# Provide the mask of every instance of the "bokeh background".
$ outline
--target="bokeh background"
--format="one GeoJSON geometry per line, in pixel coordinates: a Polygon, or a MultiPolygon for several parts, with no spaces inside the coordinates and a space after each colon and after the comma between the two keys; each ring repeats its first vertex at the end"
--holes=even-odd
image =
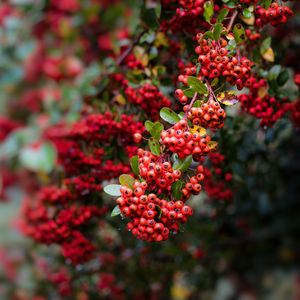
{"type": "MultiPolygon", "coordinates": [[[[124,222],[118,217],[112,218],[109,212],[114,206],[114,199],[102,194],[102,186],[128,170],[128,159],[135,146],[129,132],[140,127],[147,117],[156,121],[160,107],[177,104],[173,96],[176,77],[192,56],[194,27],[185,20],[173,19],[174,11],[167,1],[101,0],[1,0],[0,5],[0,287],[0,300],[113,299],[215,300],[236,299],[300,300],[300,240],[300,195],[299,82],[294,75],[300,74],[299,48],[300,40],[300,17],[298,0],[289,4],[296,14],[288,23],[276,28],[267,27],[262,34],[264,43],[271,43],[275,53],[274,64],[263,60],[260,75],[268,80],[270,94],[282,105],[287,102],[292,103],[291,109],[267,126],[238,105],[227,108],[228,117],[224,128],[215,135],[220,150],[207,161],[207,183],[201,195],[190,200],[196,213],[175,237],[161,244],[150,244],[135,240],[126,230],[124,222]],[[79,232],[84,233],[84,239],[96,246],[93,256],[88,252],[65,253],[77,247],[88,248],[83,239],[82,245],[66,244],[64,239],[57,241],[56,227],[51,223],[62,211],[76,220],[89,210],[86,222],[82,221],[79,232]],[[72,204],[58,203],[58,190],[71,186],[76,198],[72,204]],[[90,123],[105,129],[91,142],[87,137],[90,123]],[[145,91],[139,88],[148,84],[155,87],[145,91]],[[162,14],[160,24],[152,14],[162,14]],[[124,115],[133,115],[132,119],[124,119],[124,115]],[[44,187],[55,187],[45,192],[44,187]],[[91,205],[97,206],[97,211],[92,210],[91,205]]],[[[254,46],[253,56],[258,54],[254,46]]]]}

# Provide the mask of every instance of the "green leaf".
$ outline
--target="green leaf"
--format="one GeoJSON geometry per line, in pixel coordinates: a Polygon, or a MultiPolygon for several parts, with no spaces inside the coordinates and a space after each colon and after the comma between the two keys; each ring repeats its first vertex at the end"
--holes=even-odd
{"type": "Polygon", "coordinates": [[[266,0],[264,1],[263,2],[263,6],[265,9],[269,8],[270,4],[271,6],[272,0],[266,0]]]}
{"type": "Polygon", "coordinates": [[[273,81],[271,80],[275,80],[277,79],[279,75],[282,70],[281,66],[279,65],[274,65],[269,71],[268,76],[268,80],[273,81]]]}
{"type": "Polygon", "coordinates": [[[115,206],[111,213],[111,217],[114,217],[120,215],[121,213],[119,206],[117,206],[119,205],[115,206]]]}
{"type": "Polygon", "coordinates": [[[183,181],[179,180],[175,182],[174,182],[171,187],[171,192],[173,197],[177,200],[181,199],[182,197],[182,193],[181,191],[184,186],[185,185],[183,181]]]}
{"type": "Polygon", "coordinates": [[[229,10],[225,8],[223,8],[219,13],[217,18],[217,22],[221,23],[228,14],[229,12],[229,10]]]}
{"type": "Polygon", "coordinates": [[[52,143],[47,142],[40,145],[36,146],[29,145],[22,148],[19,155],[20,163],[26,168],[32,171],[38,172],[39,171],[49,173],[52,171],[55,165],[57,156],[55,147],[52,143]]]}
{"type": "Polygon", "coordinates": [[[132,157],[131,156],[130,162],[131,168],[135,175],[139,175],[139,166],[138,157],[137,155],[132,157]]]}
{"type": "Polygon", "coordinates": [[[219,82],[219,79],[218,78],[214,78],[211,84],[212,87],[216,86],[219,82]]]}
{"type": "Polygon", "coordinates": [[[268,38],[264,39],[262,43],[261,42],[260,51],[261,55],[262,55],[271,47],[271,43],[272,39],[271,37],[266,37],[268,38]]]}
{"type": "Polygon", "coordinates": [[[200,100],[196,100],[193,105],[193,107],[201,107],[202,103],[202,101],[200,100]]]}
{"type": "Polygon", "coordinates": [[[151,130],[154,125],[154,123],[148,120],[147,120],[144,125],[145,125],[145,127],[150,134],[150,132],[151,130]]]}
{"type": "Polygon", "coordinates": [[[153,137],[158,140],[160,139],[160,135],[162,130],[164,129],[163,124],[159,122],[155,122],[154,126],[152,127],[150,131],[149,131],[152,136],[153,137]]]}
{"type": "Polygon", "coordinates": [[[252,12],[247,8],[243,10],[243,16],[248,19],[252,17],[252,12]]]}
{"type": "Polygon", "coordinates": [[[104,192],[112,196],[121,196],[121,192],[120,191],[121,185],[115,184],[110,184],[104,187],[104,192]]]}
{"type": "Polygon", "coordinates": [[[189,88],[183,91],[185,96],[189,97],[189,98],[193,97],[195,93],[193,89],[189,88]]]}
{"type": "Polygon", "coordinates": [[[162,210],[160,206],[156,205],[156,209],[158,213],[158,219],[160,219],[162,215],[162,210]]]}
{"type": "Polygon", "coordinates": [[[220,23],[216,23],[218,24],[215,24],[213,31],[213,36],[214,40],[218,40],[220,37],[223,29],[223,25],[220,23]]]}
{"type": "Polygon", "coordinates": [[[242,24],[239,23],[234,26],[233,31],[234,38],[237,44],[241,43],[246,40],[246,36],[244,28],[242,25],[242,24]]]}
{"type": "Polygon", "coordinates": [[[189,86],[196,92],[200,94],[207,94],[208,92],[207,88],[204,83],[197,78],[192,76],[188,76],[188,77],[187,81],[189,86]]]}
{"type": "Polygon", "coordinates": [[[159,25],[157,18],[157,13],[155,9],[156,8],[150,8],[148,9],[144,7],[141,11],[141,19],[144,23],[145,25],[151,29],[155,30],[159,25]]]}
{"type": "Polygon", "coordinates": [[[151,137],[148,142],[149,147],[151,151],[154,155],[160,155],[161,153],[160,149],[160,145],[159,142],[152,137],[151,137]]]}
{"type": "Polygon", "coordinates": [[[185,115],[185,113],[183,112],[181,112],[177,115],[181,118],[179,119],[183,119],[185,115]]]}
{"type": "Polygon", "coordinates": [[[171,124],[175,124],[180,121],[180,119],[179,117],[174,111],[169,108],[162,108],[160,111],[160,117],[165,121],[171,124]]]}
{"type": "Polygon", "coordinates": [[[173,167],[174,170],[180,170],[182,172],[186,171],[190,166],[192,162],[192,155],[190,155],[185,158],[181,160],[180,159],[174,162],[173,167]]]}
{"type": "Polygon", "coordinates": [[[283,70],[279,75],[277,79],[278,85],[282,86],[283,85],[288,81],[289,77],[289,72],[287,70],[283,70]]]}
{"type": "Polygon", "coordinates": [[[214,36],[212,31],[207,31],[204,33],[204,37],[212,39],[214,39],[214,36]]]}
{"type": "Polygon", "coordinates": [[[231,1],[227,1],[226,4],[229,8],[233,8],[236,7],[236,3],[235,2],[230,0],[231,1]]]}
{"type": "Polygon", "coordinates": [[[206,3],[205,1],[204,8],[204,15],[203,13],[204,18],[206,21],[206,22],[210,23],[212,17],[214,13],[214,5],[212,1],[207,1],[206,3]]]}
{"type": "Polygon", "coordinates": [[[133,183],[134,185],[135,180],[131,175],[125,174],[123,174],[119,176],[119,180],[120,184],[127,187],[132,189],[133,187],[133,183]]]}

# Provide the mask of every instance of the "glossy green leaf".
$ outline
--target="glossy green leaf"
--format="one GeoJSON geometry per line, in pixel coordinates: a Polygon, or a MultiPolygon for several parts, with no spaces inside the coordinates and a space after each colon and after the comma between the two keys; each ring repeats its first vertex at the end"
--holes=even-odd
{"type": "Polygon", "coordinates": [[[244,28],[242,25],[243,24],[237,23],[239,24],[235,24],[235,26],[233,28],[233,32],[234,38],[237,44],[244,42],[246,40],[246,36],[244,28]]]}
{"type": "Polygon", "coordinates": [[[247,8],[243,10],[243,16],[248,19],[252,17],[253,16],[251,11],[247,8]]]}
{"type": "Polygon", "coordinates": [[[160,145],[158,141],[152,137],[151,137],[148,142],[149,147],[151,151],[154,155],[159,155],[161,154],[160,145]]]}
{"type": "Polygon", "coordinates": [[[144,125],[145,125],[146,130],[150,133],[151,130],[154,125],[154,123],[148,120],[147,120],[144,125]]]}
{"type": "Polygon", "coordinates": [[[197,78],[192,76],[188,76],[187,82],[188,80],[188,85],[192,88],[194,92],[196,92],[200,94],[207,94],[208,92],[208,90],[205,84],[197,78]]]}
{"type": "Polygon", "coordinates": [[[212,17],[214,13],[214,5],[212,1],[207,1],[206,3],[205,1],[204,7],[204,11],[203,15],[205,20],[206,20],[206,22],[210,23],[212,17]]]}
{"type": "Polygon", "coordinates": [[[121,196],[121,192],[120,191],[121,185],[115,184],[110,184],[104,187],[104,192],[108,194],[108,195],[115,196],[121,196]]]}
{"type": "Polygon", "coordinates": [[[214,40],[218,40],[221,36],[222,31],[223,29],[223,25],[220,23],[216,23],[218,24],[215,24],[213,31],[213,36],[214,40]]]}
{"type": "Polygon", "coordinates": [[[162,108],[160,111],[160,117],[165,121],[171,124],[176,124],[180,119],[178,115],[172,110],[169,108],[162,108]]]}
{"type": "Polygon", "coordinates": [[[130,162],[131,168],[135,175],[138,175],[139,173],[139,166],[138,157],[137,155],[132,157],[131,156],[130,162]]]}
{"type": "Polygon", "coordinates": [[[228,14],[229,12],[229,10],[225,8],[223,8],[219,13],[217,18],[217,22],[221,23],[228,14]]]}
{"type": "Polygon", "coordinates": [[[149,130],[151,131],[149,131],[152,136],[153,137],[158,140],[160,139],[160,135],[162,130],[163,130],[164,127],[162,126],[164,125],[159,122],[155,122],[153,127],[149,130]]]}
{"type": "Polygon", "coordinates": [[[174,182],[171,187],[171,191],[172,195],[174,198],[174,199],[178,200],[182,198],[182,191],[181,191],[184,186],[185,185],[183,181],[179,180],[175,182],[174,182]]]}
{"type": "Polygon", "coordinates": [[[111,213],[111,217],[114,217],[120,215],[121,213],[119,206],[117,206],[119,205],[115,206],[111,213]]]}
{"type": "Polygon", "coordinates": [[[173,167],[174,170],[180,170],[182,172],[186,171],[190,166],[192,162],[192,155],[190,155],[185,158],[181,160],[182,159],[178,159],[178,160],[174,162],[173,167]]]}

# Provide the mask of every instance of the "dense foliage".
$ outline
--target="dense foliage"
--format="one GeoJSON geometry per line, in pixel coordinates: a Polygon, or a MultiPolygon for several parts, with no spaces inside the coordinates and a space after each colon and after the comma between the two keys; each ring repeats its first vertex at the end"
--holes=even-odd
{"type": "Polygon", "coordinates": [[[14,201],[13,189],[20,188],[22,197],[17,229],[30,239],[17,252],[16,258],[5,245],[1,249],[3,273],[0,277],[0,299],[80,299],[205,299],[206,292],[215,288],[221,277],[236,277],[238,292],[244,291],[261,298],[266,292],[261,280],[268,271],[279,267],[293,269],[298,262],[299,188],[300,65],[297,59],[300,40],[299,3],[267,0],[170,0],[136,1],[71,0],[27,1],[16,0],[0,3],[0,85],[2,92],[0,96],[0,141],[1,201],[14,201]],[[29,278],[30,284],[23,284],[24,265],[29,278]]]}

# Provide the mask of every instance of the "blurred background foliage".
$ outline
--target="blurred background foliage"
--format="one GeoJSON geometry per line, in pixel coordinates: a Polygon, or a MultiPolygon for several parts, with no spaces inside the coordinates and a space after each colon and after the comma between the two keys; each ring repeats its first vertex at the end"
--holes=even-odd
{"type": "MultiPolygon", "coordinates": [[[[23,197],[32,197],[39,187],[57,181],[63,170],[56,164],[57,154],[54,145],[44,137],[45,130],[63,122],[70,125],[90,113],[101,113],[110,110],[120,113],[133,113],[144,118],[139,108],[124,104],[124,95],[108,89],[112,84],[107,75],[119,71],[117,63],[121,47],[131,47],[133,39],[140,37],[135,44],[135,56],[142,64],[142,68],[126,69],[125,74],[133,87],[145,82],[152,82],[170,99],[174,89],[174,79],[179,72],[178,57],[188,62],[194,47],[191,34],[179,32],[168,37],[160,31],[152,16],[161,8],[158,1],[137,1],[82,1],[80,10],[68,13],[58,24],[54,22],[45,29],[41,26],[48,15],[49,1],[13,0],[0,3],[0,116],[14,121],[14,129],[7,134],[3,126],[0,130],[0,160],[2,176],[0,215],[0,298],[4,300],[51,299],[172,299],[176,300],[193,299],[300,299],[299,282],[300,178],[300,150],[299,131],[287,115],[270,128],[260,127],[260,121],[234,107],[227,107],[228,117],[224,128],[215,135],[225,160],[221,167],[223,172],[231,172],[233,177],[228,185],[234,196],[229,200],[216,199],[204,193],[192,200],[195,214],[179,234],[163,244],[148,244],[132,239],[119,219],[112,219],[108,212],[93,238],[104,255],[85,264],[74,266],[63,258],[57,245],[45,246],[36,243],[19,232],[22,215],[21,210],[23,197]],[[56,80],[40,74],[33,69],[39,67],[37,51],[70,58],[80,72],[75,78],[56,80]],[[43,99],[33,103],[25,99],[26,92],[44,90],[43,99]],[[180,45],[177,53],[172,47],[172,39],[180,45]],[[12,9],[9,13],[3,12],[5,4],[12,9]],[[42,143],[36,148],[32,148],[33,143],[42,143]],[[40,42],[39,36],[43,34],[44,44],[40,42]],[[63,293],[71,288],[71,294],[63,293]]],[[[259,71],[268,78],[273,93],[296,101],[300,91],[293,82],[293,75],[299,72],[300,16],[299,11],[288,23],[277,29],[266,28],[264,35],[273,37],[272,46],[276,54],[274,68],[259,71]]],[[[111,199],[104,196],[104,201],[112,209],[111,199]]],[[[299,4],[293,3],[295,13],[299,4]]],[[[123,161],[121,151],[116,154],[123,161]]]]}

